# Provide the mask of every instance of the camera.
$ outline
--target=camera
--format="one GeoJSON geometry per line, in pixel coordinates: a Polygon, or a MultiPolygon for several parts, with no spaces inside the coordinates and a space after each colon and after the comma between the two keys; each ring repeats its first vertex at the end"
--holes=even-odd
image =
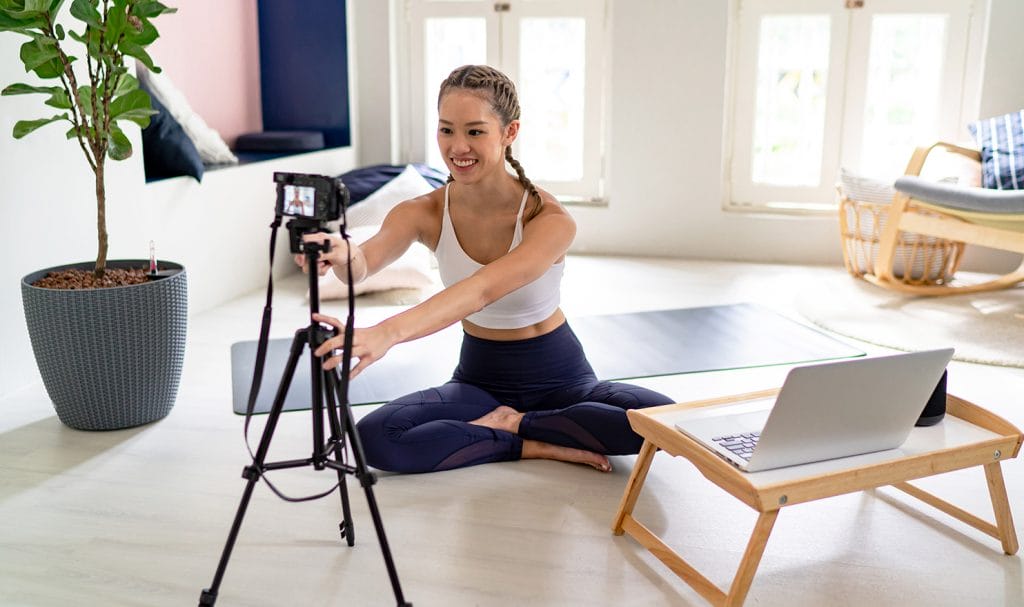
{"type": "Polygon", "coordinates": [[[308,219],[318,222],[334,221],[341,217],[342,211],[349,201],[349,191],[339,178],[320,175],[274,172],[274,180],[277,185],[276,211],[278,215],[284,215],[308,219]]]}
{"type": "Polygon", "coordinates": [[[275,172],[273,177],[277,187],[277,195],[275,209],[276,217],[287,216],[294,217],[287,223],[291,253],[303,253],[302,234],[327,231],[326,223],[342,218],[344,209],[348,204],[350,198],[349,191],[340,178],[309,174],[275,172]]]}

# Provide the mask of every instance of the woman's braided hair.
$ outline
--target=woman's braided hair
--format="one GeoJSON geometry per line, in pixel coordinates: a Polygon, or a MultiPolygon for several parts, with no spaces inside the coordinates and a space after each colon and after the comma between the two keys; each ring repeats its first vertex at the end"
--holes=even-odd
{"type": "MultiPolygon", "coordinates": [[[[492,67],[484,65],[465,65],[454,70],[441,84],[438,96],[438,106],[440,107],[441,99],[453,89],[463,89],[475,91],[483,91],[489,98],[492,110],[501,119],[502,129],[512,121],[520,118],[520,109],[517,92],[514,83],[502,72],[492,67]]],[[[516,172],[519,181],[536,200],[536,204],[528,216],[532,218],[540,211],[542,200],[538,191],[526,175],[520,163],[512,156],[511,145],[505,148],[505,159],[516,172]]],[[[454,181],[453,177],[449,174],[448,181],[454,181]]]]}

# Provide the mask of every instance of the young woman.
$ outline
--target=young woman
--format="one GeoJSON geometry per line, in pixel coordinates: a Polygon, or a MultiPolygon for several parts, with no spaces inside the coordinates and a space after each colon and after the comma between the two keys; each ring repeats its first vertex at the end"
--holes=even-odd
{"type": "MultiPolygon", "coordinates": [[[[504,74],[488,66],[469,66],[458,67],[440,86],[437,143],[451,174],[447,186],[395,206],[376,235],[351,251],[353,279],[359,281],[398,259],[415,240],[434,250],[445,289],[429,299],[374,326],[354,329],[352,378],[385,355],[392,346],[431,334],[460,321],[465,332],[460,359],[450,382],[396,399],[370,413],[357,424],[368,464],[392,472],[426,472],[521,458],[543,458],[586,464],[604,472],[612,469],[606,456],[636,453],[642,441],[629,427],[625,410],[671,403],[671,398],[638,386],[597,380],[558,303],[565,255],[575,235],[575,222],[554,197],[531,183],[509,148],[518,136],[520,110],[514,85],[504,74]]],[[[343,280],[347,280],[347,244],[336,235],[312,234],[306,240],[332,240],[331,250],[320,258],[319,274],[331,269],[343,280]]],[[[314,354],[322,356],[342,347],[341,335],[325,342],[314,354]]],[[[314,319],[344,330],[341,321],[319,314],[314,319]]],[[[338,366],[340,356],[327,359],[325,369],[338,366]]]]}

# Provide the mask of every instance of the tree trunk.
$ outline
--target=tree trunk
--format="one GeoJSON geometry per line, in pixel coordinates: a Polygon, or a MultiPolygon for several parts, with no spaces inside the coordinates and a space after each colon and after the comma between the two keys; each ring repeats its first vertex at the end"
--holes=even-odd
{"type": "Polygon", "coordinates": [[[105,221],[105,200],[104,167],[105,154],[96,157],[95,176],[95,190],[97,206],[97,220],[98,250],[94,273],[97,278],[102,278],[105,272],[108,246],[108,236],[105,221]]]}

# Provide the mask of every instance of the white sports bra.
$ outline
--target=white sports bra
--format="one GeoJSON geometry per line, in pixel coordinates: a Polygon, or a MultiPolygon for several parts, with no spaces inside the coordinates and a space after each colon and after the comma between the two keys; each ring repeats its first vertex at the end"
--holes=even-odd
{"type": "MultiPolygon", "coordinates": [[[[495,329],[512,329],[525,327],[546,320],[558,308],[560,300],[560,284],[564,268],[564,261],[553,264],[538,278],[488,305],[481,310],[467,317],[469,321],[481,327],[495,329]]],[[[445,190],[445,198],[441,232],[435,251],[442,283],[447,287],[468,277],[483,267],[462,250],[449,215],[449,183],[445,190]]],[[[529,191],[524,194],[516,220],[514,233],[509,252],[522,242],[522,221],[529,191]]]]}

